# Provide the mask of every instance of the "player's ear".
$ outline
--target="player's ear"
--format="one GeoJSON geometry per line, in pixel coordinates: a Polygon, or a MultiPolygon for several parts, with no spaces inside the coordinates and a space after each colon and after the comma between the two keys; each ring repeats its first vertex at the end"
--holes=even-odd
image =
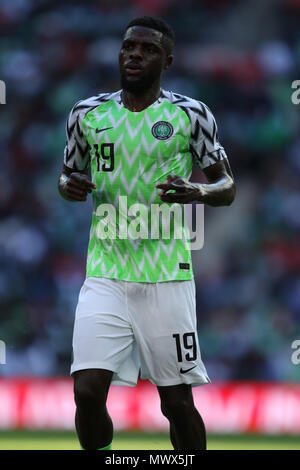
{"type": "Polygon", "coordinates": [[[165,64],[164,68],[167,69],[172,65],[173,61],[173,56],[174,55],[171,54],[167,55],[167,56],[165,60],[165,64]]]}

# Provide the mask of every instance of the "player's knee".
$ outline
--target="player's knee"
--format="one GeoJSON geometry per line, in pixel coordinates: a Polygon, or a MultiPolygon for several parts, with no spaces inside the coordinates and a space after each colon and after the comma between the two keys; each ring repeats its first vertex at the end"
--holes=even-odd
{"type": "Polygon", "coordinates": [[[192,400],[188,397],[180,397],[176,398],[172,397],[171,399],[166,398],[161,401],[161,410],[163,414],[167,419],[171,420],[181,419],[185,416],[188,416],[194,408],[194,404],[192,400]]]}
{"type": "Polygon", "coordinates": [[[88,409],[95,409],[95,406],[99,410],[103,409],[103,412],[106,408],[106,398],[107,394],[106,387],[105,383],[102,383],[98,377],[95,377],[91,374],[82,375],[78,374],[79,375],[74,374],[74,399],[77,407],[88,409]]]}

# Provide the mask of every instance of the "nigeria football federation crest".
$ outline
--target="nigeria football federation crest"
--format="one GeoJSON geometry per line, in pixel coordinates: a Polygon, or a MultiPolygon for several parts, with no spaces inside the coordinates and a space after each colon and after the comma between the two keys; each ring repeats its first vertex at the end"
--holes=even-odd
{"type": "Polygon", "coordinates": [[[165,121],[157,121],[153,126],[151,130],[153,136],[158,139],[161,140],[165,140],[172,136],[172,135],[174,131],[173,126],[169,123],[165,121]]]}

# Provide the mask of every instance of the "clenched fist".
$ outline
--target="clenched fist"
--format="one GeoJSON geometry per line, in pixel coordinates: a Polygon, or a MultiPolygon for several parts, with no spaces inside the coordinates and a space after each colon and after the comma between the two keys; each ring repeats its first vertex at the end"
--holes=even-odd
{"type": "Polygon", "coordinates": [[[168,175],[164,183],[156,184],[157,189],[158,188],[162,190],[158,194],[162,202],[177,203],[183,203],[181,204],[189,203],[195,201],[201,201],[201,198],[205,195],[202,184],[194,183],[189,182],[186,178],[183,178],[177,175],[168,175]]]}
{"type": "Polygon", "coordinates": [[[97,189],[96,185],[92,182],[90,180],[87,175],[77,172],[73,172],[68,176],[64,173],[62,173],[59,182],[59,189],[62,196],[69,200],[74,201],[86,201],[87,193],[91,193],[92,189],[97,189]]]}

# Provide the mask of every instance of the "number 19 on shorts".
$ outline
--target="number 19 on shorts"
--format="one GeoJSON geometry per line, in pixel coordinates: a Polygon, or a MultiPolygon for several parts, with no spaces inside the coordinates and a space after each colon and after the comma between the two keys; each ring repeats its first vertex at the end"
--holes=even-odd
{"type": "Polygon", "coordinates": [[[183,335],[177,334],[173,334],[173,338],[175,339],[176,344],[177,356],[178,362],[183,362],[183,360],[190,361],[195,361],[197,358],[197,348],[195,332],[185,333],[183,335]]]}

